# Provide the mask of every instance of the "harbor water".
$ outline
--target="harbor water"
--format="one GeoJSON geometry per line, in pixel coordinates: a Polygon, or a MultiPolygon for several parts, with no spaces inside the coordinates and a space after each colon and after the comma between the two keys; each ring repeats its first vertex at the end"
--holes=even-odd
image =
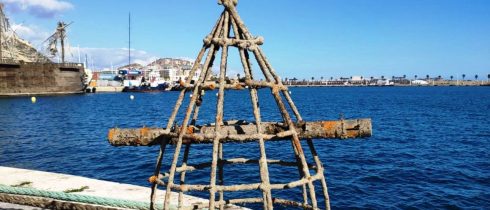
{"type": "MultiPolygon", "coordinates": [[[[372,118],[373,134],[372,138],[351,140],[315,140],[315,145],[324,164],[332,208],[337,209],[486,209],[490,203],[490,87],[334,87],[328,88],[291,88],[292,97],[306,121],[337,119],[342,115],[346,118],[372,118]]],[[[158,152],[158,147],[111,147],[106,139],[109,128],[116,127],[120,128],[165,126],[179,92],[160,93],[116,93],[39,97],[33,104],[29,97],[0,98],[0,165],[14,167],[70,174],[105,180],[148,186],[147,178],[152,175],[158,152]]],[[[225,95],[225,120],[242,119],[253,121],[253,115],[248,91],[227,91],[225,95]]],[[[252,183],[260,181],[257,165],[225,166],[225,184],[252,183]]],[[[257,159],[259,152],[257,143],[226,144],[224,148],[225,158],[243,157],[257,159]]],[[[263,121],[281,121],[278,109],[268,89],[260,89],[259,96],[263,121]]],[[[266,143],[268,158],[294,161],[293,151],[288,141],[266,143]]],[[[215,92],[207,92],[204,99],[198,124],[214,122],[216,98],[215,92]]],[[[271,182],[280,183],[298,179],[297,168],[286,168],[270,166],[271,182]]],[[[211,145],[196,145],[191,147],[190,165],[208,161],[211,157],[211,145]]],[[[187,173],[187,183],[209,183],[209,169],[187,173]]],[[[273,192],[274,196],[301,201],[300,188],[284,192],[273,192]]],[[[164,168],[168,169],[174,146],[170,146],[165,155],[164,168]]],[[[231,194],[236,196],[261,197],[260,191],[243,194],[231,194]]],[[[206,197],[206,193],[195,192],[191,195],[206,197]]],[[[260,209],[262,205],[252,205],[247,207],[260,209]]],[[[182,108],[180,116],[185,112],[182,108]]],[[[317,186],[318,194],[321,188],[317,186]]]]}

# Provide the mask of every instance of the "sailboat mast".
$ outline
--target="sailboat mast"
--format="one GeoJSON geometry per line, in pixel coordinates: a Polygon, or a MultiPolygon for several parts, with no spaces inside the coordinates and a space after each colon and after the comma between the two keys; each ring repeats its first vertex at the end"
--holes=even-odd
{"type": "Polygon", "coordinates": [[[65,32],[64,28],[65,26],[63,22],[60,22],[60,29],[61,27],[60,33],[61,49],[61,63],[65,63],[65,49],[64,45],[65,37],[65,32]]]}
{"type": "Polygon", "coordinates": [[[2,49],[3,47],[2,43],[3,33],[4,27],[7,27],[5,26],[4,25],[4,18],[3,7],[4,7],[3,3],[0,3],[0,11],[1,15],[0,24],[0,60],[3,59],[2,49]]]}
{"type": "Polygon", "coordinates": [[[128,44],[129,42],[128,55],[128,64],[130,67],[131,63],[131,13],[129,13],[129,31],[128,29],[129,36],[129,40],[128,44]]]}
{"type": "Polygon", "coordinates": [[[80,51],[80,47],[78,44],[78,63],[81,63],[81,56],[80,51]]]}
{"type": "MultiPolygon", "coordinates": [[[[2,44],[2,37],[3,29],[3,25],[1,22],[3,22],[3,21],[0,22],[0,61],[3,57],[2,52],[3,45],[2,44]]],[[[0,4],[0,10],[4,9],[1,7],[4,6],[0,4]]]]}

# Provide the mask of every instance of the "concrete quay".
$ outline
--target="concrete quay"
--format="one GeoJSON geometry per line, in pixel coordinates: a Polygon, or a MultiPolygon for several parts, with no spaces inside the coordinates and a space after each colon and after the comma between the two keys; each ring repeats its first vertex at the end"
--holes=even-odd
{"type": "Polygon", "coordinates": [[[122,86],[96,86],[98,87],[94,87],[96,91],[96,93],[99,92],[97,93],[112,92],[122,92],[122,91],[124,87],[122,86]]]}
{"type": "MultiPolygon", "coordinates": [[[[24,188],[54,192],[62,192],[75,195],[82,195],[121,200],[149,203],[151,188],[145,187],[93,179],[77,176],[64,174],[47,172],[23,169],[0,166],[0,184],[7,187],[24,188]]],[[[20,209],[36,209],[53,208],[53,206],[46,206],[46,202],[52,205],[55,203],[59,204],[54,208],[63,209],[126,209],[124,208],[116,208],[108,206],[91,205],[48,198],[41,198],[30,196],[21,196],[0,191],[0,209],[18,209],[20,203],[20,209]]],[[[184,195],[184,209],[192,209],[195,204],[201,204],[208,203],[207,199],[184,195]]],[[[171,209],[176,209],[178,202],[178,193],[173,192],[171,195],[171,209]]],[[[157,196],[158,200],[163,200],[165,190],[157,190],[157,196]]],[[[231,206],[227,209],[244,209],[235,206],[231,206]]],[[[156,204],[161,205],[161,202],[156,204]]]]}

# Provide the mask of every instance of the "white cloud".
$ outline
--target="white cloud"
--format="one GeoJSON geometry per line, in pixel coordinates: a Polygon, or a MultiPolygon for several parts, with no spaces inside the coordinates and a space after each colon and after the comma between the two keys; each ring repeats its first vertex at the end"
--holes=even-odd
{"type": "MultiPolygon", "coordinates": [[[[87,55],[88,61],[88,67],[98,69],[106,68],[110,68],[111,65],[115,68],[129,64],[128,63],[128,48],[90,48],[80,47],[80,57],[82,62],[85,62],[85,55],[87,55]]],[[[144,65],[146,65],[159,58],[158,57],[142,50],[131,49],[131,63],[138,63],[144,65]]],[[[66,60],[73,62],[78,62],[79,56],[78,47],[71,46],[66,55],[66,60]]]]}
{"type": "Polygon", "coordinates": [[[33,46],[40,47],[43,41],[44,42],[50,35],[51,34],[38,27],[29,25],[30,26],[19,24],[13,24],[11,28],[19,37],[30,42],[33,46]]]}
{"type": "MultiPolygon", "coordinates": [[[[70,41],[69,39],[66,47],[65,60],[68,62],[78,62],[80,57],[81,63],[85,62],[85,55],[87,55],[88,67],[98,69],[109,68],[112,66],[115,68],[129,64],[128,63],[128,48],[107,48],[85,47],[80,47],[80,49],[76,46],[70,45],[70,41]]],[[[19,37],[31,43],[39,51],[44,54],[46,54],[47,43],[42,43],[52,34],[39,27],[19,24],[13,24],[12,28],[19,37]]],[[[143,65],[147,65],[152,62],[158,59],[159,57],[143,50],[131,49],[131,63],[138,63],[143,65]]],[[[53,61],[59,61],[58,57],[53,58],[53,61]]],[[[192,60],[193,59],[182,57],[184,59],[192,60]]]]}
{"type": "MultiPolygon", "coordinates": [[[[98,48],[82,47],[78,50],[77,46],[70,45],[70,40],[69,40],[66,48],[65,59],[69,62],[79,62],[79,52],[80,50],[80,58],[81,62],[85,62],[85,55],[87,55],[89,66],[91,68],[95,67],[96,69],[107,68],[111,67],[111,65],[115,67],[123,66],[128,64],[128,48],[98,48]]],[[[52,34],[37,26],[17,24],[13,24],[12,28],[19,37],[27,41],[44,54],[46,54],[47,45],[42,43],[52,34]]],[[[131,62],[146,65],[159,58],[158,57],[142,50],[131,49],[131,62]]],[[[59,58],[53,58],[56,62],[59,58]]]]}
{"type": "Polygon", "coordinates": [[[35,16],[45,18],[49,18],[53,17],[57,14],[70,9],[74,7],[71,3],[65,1],[59,0],[2,0],[8,10],[17,11],[26,11],[35,16]]]}

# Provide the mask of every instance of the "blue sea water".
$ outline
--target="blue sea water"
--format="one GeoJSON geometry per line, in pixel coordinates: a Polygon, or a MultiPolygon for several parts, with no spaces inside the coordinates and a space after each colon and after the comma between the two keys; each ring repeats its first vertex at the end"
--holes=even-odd
{"type": "MultiPolygon", "coordinates": [[[[292,96],[304,119],[309,121],[338,119],[341,114],[346,118],[372,118],[373,134],[372,138],[353,140],[315,140],[315,145],[325,166],[332,208],[337,209],[488,209],[490,205],[490,87],[353,87],[349,88],[291,88],[292,96]]],[[[49,97],[38,97],[37,103],[32,104],[29,98],[0,98],[0,165],[71,174],[106,180],[149,186],[146,180],[153,172],[158,151],[157,147],[111,147],[106,139],[108,128],[116,127],[164,126],[176,101],[177,91],[154,94],[134,94],[135,99],[131,101],[126,93],[80,95],[49,97]]],[[[244,91],[226,91],[225,119],[242,119],[253,121],[248,92],[244,91]]],[[[225,184],[259,182],[258,166],[254,165],[225,166],[225,184]]],[[[224,148],[225,158],[239,157],[258,158],[259,151],[256,143],[241,144],[226,144],[224,148]]],[[[264,121],[281,121],[279,114],[269,90],[263,89],[258,92],[264,121]]],[[[268,158],[294,161],[293,151],[289,142],[267,142],[268,158]]],[[[214,92],[207,92],[198,124],[212,122],[214,118],[216,97],[214,92]]],[[[271,182],[286,182],[298,178],[297,169],[270,166],[271,182]]],[[[196,145],[191,148],[190,164],[210,161],[211,145],[196,145]]],[[[209,170],[190,172],[187,177],[188,183],[205,183],[209,181],[209,170]]],[[[282,192],[273,192],[274,196],[300,200],[299,189],[282,192]]],[[[165,155],[164,168],[168,168],[173,150],[170,146],[165,155]]],[[[260,192],[250,192],[245,195],[260,197],[260,192]]],[[[206,196],[206,193],[192,193],[198,196],[206,196]]],[[[316,186],[318,196],[321,189],[316,186]]],[[[245,194],[231,194],[236,197],[245,194]]],[[[253,209],[262,205],[252,205],[253,209]]]]}

